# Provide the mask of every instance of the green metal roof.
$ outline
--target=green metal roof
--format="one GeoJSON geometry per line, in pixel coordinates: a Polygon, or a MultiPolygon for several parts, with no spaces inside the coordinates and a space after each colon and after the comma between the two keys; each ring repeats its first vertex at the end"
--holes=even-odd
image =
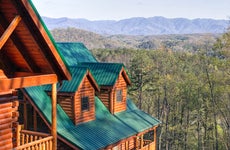
{"type": "Polygon", "coordinates": [[[119,76],[119,74],[121,70],[124,65],[120,63],[97,63],[89,62],[87,63],[79,63],[80,66],[84,66],[89,68],[92,73],[100,86],[113,86],[116,82],[119,76]]]}
{"type": "MultiPolygon", "coordinates": [[[[67,80],[63,81],[62,80],[62,84],[61,86],[59,82],[57,87],[58,88],[58,92],[63,92],[72,93],[76,92],[80,84],[83,80],[83,79],[86,74],[88,70],[89,72],[88,68],[79,66],[77,67],[71,67],[69,68],[72,75],[72,79],[68,81],[67,80]],[[59,87],[60,85],[60,89],[59,87]]],[[[43,86],[43,89],[46,91],[51,91],[51,85],[47,85],[43,86]]]]}
{"type": "MultiPolygon", "coordinates": [[[[77,147],[81,149],[88,150],[95,150],[103,148],[109,145],[117,142],[121,140],[137,134],[138,133],[145,130],[157,125],[160,124],[160,121],[137,109],[135,105],[130,101],[132,100],[127,100],[128,110],[121,113],[117,113],[116,115],[112,115],[103,104],[98,97],[95,97],[96,120],[88,122],[77,125],[74,125],[70,119],[63,110],[60,105],[57,105],[57,128],[58,136],[60,136],[77,147]]],[[[43,91],[42,87],[30,87],[25,89],[26,92],[32,103],[34,103],[48,122],[51,123],[51,100],[49,96],[43,91]]]]}
{"type": "Polygon", "coordinates": [[[116,113],[115,115],[117,118],[118,119],[123,122],[128,126],[137,132],[142,132],[161,123],[159,120],[151,116],[143,111],[142,111],[136,107],[134,103],[129,99],[127,99],[127,110],[122,112],[116,113]]]}
{"type": "Polygon", "coordinates": [[[75,66],[80,62],[97,62],[97,61],[90,51],[87,49],[83,43],[68,43],[64,42],[62,43],[56,43],[58,49],[63,56],[68,66],[75,66]]]}

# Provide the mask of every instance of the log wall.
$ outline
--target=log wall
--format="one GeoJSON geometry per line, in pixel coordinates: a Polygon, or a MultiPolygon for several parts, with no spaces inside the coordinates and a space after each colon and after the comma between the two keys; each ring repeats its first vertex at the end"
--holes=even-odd
{"type": "Polygon", "coordinates": [[[58,102],[62,108],[71,119],[74,120],[73,104],[73,97],[71,96],[64,96],[58,95],[58,102]]]}
{"type": "Polygon", "coordinates": [[[103,103],[109,111],[113,114],[118,112],[125,111],[126,109],[127,90],[127,84],[123,76],[120,74],[118,79],[115,84],[115,85],[112,90],[108,89],[105,89],[101,90],[98,96],[103,103]],[[116,100],[116,91],[118,90],[122,90],[122,101],[118,102],[116,100]]]}
{"type": "Polygon", "coordinates": [[[114,108],[113,112],[115,113],[119,112],[124,111],[126,110],[126,106],[127,90],[127,85],[125,80],[121,74],[120,74],[118,79],[115,85],[115,87],[112,92],[114,105],[112,106],[114,107],[113,110],[114,108]],[[116,91],[118,90],[122,90],[122,101],[118,102],[116,99],[116,91]]]}
{"type": "Polygon", "coordinates": [[[13,99],[10,97],[8,97],[2,98],[2,96],[0,100],[0,150],[11,149],[14,147],[15,135],[16,127],[15,125],[18,119],[19,114],[18,112],[18,108],[19,102],[15,100],[11,100],[13,99]],[[5,99],[3,100],[1,100],[1,99],[5,99]]]}
{"type": "Polygon", "coordinates": [[[95,119],[95,99],[94,101],[95,96],[95,92],[94,88],[90,82],[88,78],[84,78],[83,82],[82,83],[78,89],[75,95],[74,100],[74,123],[77,124],[90,121],[95,119]],[[86,110],[82,111],[81,108],[81,98],[84,97],[89,97],[89,110],[86,110]]]}
{"type": "Polygon", "coordinates": [[[110,94],[109,90],[101,90],[98,96],[102,102],[106,107],[109,111],[110,110],[111,113],[110,106],[110,94]]]}

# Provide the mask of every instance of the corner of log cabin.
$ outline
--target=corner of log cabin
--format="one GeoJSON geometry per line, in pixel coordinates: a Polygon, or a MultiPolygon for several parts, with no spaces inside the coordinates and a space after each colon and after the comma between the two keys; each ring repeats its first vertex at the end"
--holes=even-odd
{"type": "Polygon", "coordinates": [[[126,110],[126,106],[127,92],[127,86],[130,85],[129,80],[127,82],[128,77],[126,76],[124,76],[124,74],[127,75],[124,71],[124,69],[122,69],[116,82],[114,85],[115,86],[107,87],[102,87],[98,95],[98,96],[103,103],[110,112],[110,113],[115,114],[113,113],[121,112],[126,110]],[[122,100],[119,102],[116,101],[116,94],[117,90],[122,90],[122,100]]]}
{"type": "Polygon", "coordinates": [[[115,113],[119,112],[124,111],[126,110],[126,106],[127,92],[127,83],[125,79],[122,74],[120,74],[116,83],[112,91],[113,99],[113,112],[115,113]],[[121,90],[122,92],[122,99],[121,101],[117,101],[116,99],[116,95],[118,90],[121,90]]]}
{"type": "Polygon", "coordinates": [[[82,81],[82,82],[79,87],[75,94],[74,99],[74,123],[77,124],[86,122],[90,121],[95,120],[95,90],[93,86],[88,77],[89,76],[85,76],[85,77],[82,81]],[[87,110],[82,111],[81,105],[82,107],[81,100],[84,97],[88,97],[89,103],[89,109],[87,110]]]}
{"type": "Polygon", "coordinates": [[[71,120],[74,120],[74,93],[63,93],[60,95],[59,93],[57,96],[57,102],[62,108],[71,120]]]}
{"type": "Polygon", "coordinates": [[[0,149],[12,149],[13,147],[13,138],[15,135],[15,129],[16,129],[14,125],[17,122],[19,114],[18,111],[18,106],[19,104],[15,96],[9,94],[7,95],[2,95],[0,99],[0,149]]]}

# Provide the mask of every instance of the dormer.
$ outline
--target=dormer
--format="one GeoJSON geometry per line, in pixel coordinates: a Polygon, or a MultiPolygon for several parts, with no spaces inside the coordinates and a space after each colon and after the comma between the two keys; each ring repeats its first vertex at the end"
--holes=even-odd
{"type": "Polygon", "coordinates": [[[81,66],[84,66],[89,68],[97,81],[100,87],[100,91],[98,95],[98,96],[102,101],[103,103],[112,114],[119,112],[125,111],[126,109],[127,90],[129,85],[131,84],[131,82],[125,69],[124,65],[119,63],[80,63],[81,66]]]}
{"type": "MultiPolygon", "coordinates": [[[[86,122],[91,121],[95,119],[95,95],[99,90],[98,84],[97,84],[89,70],[85,67],[72,67],[71,66],[70,71],[72,74],[72,80],[68,81],[64,81],[60,84],[59,82],[57,89],[57,101],[69,117],[73,121],[75,125],[86,122]]],[[[45,91],[50,92],[50,87],[52,86],[48,85],[44,87],[45,91]]]]}

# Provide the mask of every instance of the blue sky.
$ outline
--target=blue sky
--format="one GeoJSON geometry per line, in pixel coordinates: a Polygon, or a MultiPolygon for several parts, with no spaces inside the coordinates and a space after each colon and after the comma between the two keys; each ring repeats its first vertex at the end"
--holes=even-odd
{"type": "Polygon", "coordinates": [[[119,20],[132,17],[146,17],[161,16],[169,18],[187,18],[191,19],[198,18],[228,19],[229,19],[230,15],[230,0],[32,0],[40,15],[43,16],[58,18],[60,17],[79,18],[83,18],[91,20],[119,20]]]}

